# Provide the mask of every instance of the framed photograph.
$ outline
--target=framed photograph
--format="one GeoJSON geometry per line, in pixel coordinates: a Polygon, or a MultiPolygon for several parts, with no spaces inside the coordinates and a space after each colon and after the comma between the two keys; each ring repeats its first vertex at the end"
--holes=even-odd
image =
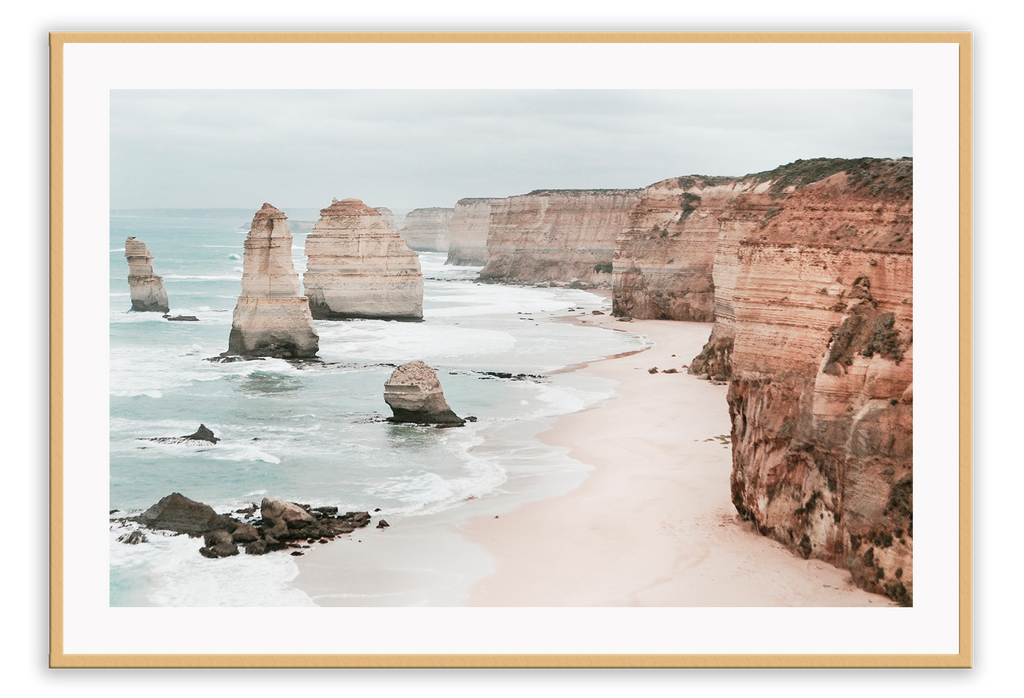
{"type": "Polygon", "coordinates": [[[51,33],[51,667],[971,667],[971,34],[970,33],[51,33]]]}

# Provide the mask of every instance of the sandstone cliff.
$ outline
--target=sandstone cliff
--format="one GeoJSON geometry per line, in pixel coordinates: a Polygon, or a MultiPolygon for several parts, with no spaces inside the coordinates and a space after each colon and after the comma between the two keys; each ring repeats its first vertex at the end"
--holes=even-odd
{"type": "Polygon", "coordinates": [[[411,249],[422,251],[447,252],[449,244],[449,229],[454,213],[454,209],[446,208],[419,208],[411,211],[406,215],[404,224],[399,233],[411,249]]]}
{"type": "Polygon", "coordinates": [[[152,262],[153,257],[145,244],[134,237],[127,237],[125,244],[125,255],[129,268],[128,280],[132,305],[131,310],[135,311],[168,313],[169,309],[168,298],[162,282],[162,277],[155,275],[153,271],[152,262]]]}
{"type": "Polygon", "coordinates": [[[415,321],[422,320],[423,280],[418,257],[405,243],[398,233],[388,229],[381,214],[357,199],[344,199],[321,211],[321,216],[306,240],[307,270],[303,279],[313,317],[320,319],[364,318],[415,321]]]}
{"type": "Polygon", "coordinates": [[[487,261],[487,241],[491,208],[491,204],[502,199],[478,198],[467,198],[459,200],[456,204],[450,226],[447,264],[461,266],[484,266],[487,261]]]}
{"type": "Polygon", "coordinates": [[[614,282],[613,314],[649,319],[665,319],[709,322],[714,319],[714,287],[712,275],[720,228],[719,215],[736,193],[736,186],[724,178],[702,177],[678,177],[659,182],[644,189],[617,240],[613,266],[614,282]]]}
{"type": "Polygon", "coordinates": [[[314,329],[307,298],[300,295],[299,279],[292,261],[292,237],[287,227],[285,213],[266,203],[255,215],[244,245],[242,291],[233,314],[228,353],[251,357],[264,356],[282,358],[307,358],[315,356],[318,350],[318,336],[314,329]]]}
{"type": "Polygon", "coordinates": [[[715,325],[709,344],[691,366],[691,372],[730,378],[728,401],[733,424],[732,498],[738,512],[762,531],[802,554],[849,568],[858,584],[910,605],[913,591],[913,476],[912,469],[913,355],[912,160],[805,160],[729,183],[732,200],[712,213],[721,223],[714,267],[715,325]]]}
{"type": "Polygon", "coordinates": [[[499,200],[492,204],[487,244],[488,258],[479,278],[485,281],[510,283],[573,282],[584,287],[611,286],[611,274],[616,240],[638,200],[639,190],[538,190],[527,194],[499,200]]]}

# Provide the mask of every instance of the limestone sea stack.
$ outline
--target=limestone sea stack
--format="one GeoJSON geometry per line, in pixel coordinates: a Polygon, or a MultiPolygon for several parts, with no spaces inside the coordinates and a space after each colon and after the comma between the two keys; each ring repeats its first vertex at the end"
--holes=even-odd
{"type": "Polygon", "coordinates": [[[299,278],[292,260],[292,237],[287,227],[285,214],[266,202],[255,215],[245,243],[242,284],[242,291],[233,314],[228,353],[249,357],[271,357],[293,359],[314,357],[318,350],[319,338],[314,328],[307,298],[301,295],[299,278]]]}
{"type": "Polygon", "coordinates": [[[437,208],[432,207],[414,209],[407,214],[402,228],[399,232],[411,249],[421,251],[448,252],[449,242],[449,229],[454,213],[454,209],[448,208],[437,208]]]}
{"type": "Polygon", "coordinates": [[[616,240],[638,200],[639,190],[537,190],[528,194],[501,199],[492,204],[487,243],[487,262],[479,277],[482,281],[525,284],[551,283],[584,287],[611,287],[612,269],[616,240]]]}
{"type": "Polygon", "coordinates": [[[433,424],[444,426],[460,426],[466,421],[457,416],[446,403],[437,373],[422,361],[414,361],[403,365],[395,369],[385,384],[384,399],[393,411],[393,416],[389,421],[403,423],[433,424]]]}
{"type": "Polygon", "coordinates": [[[396,225],[394,212],[390,209],[386,207],[375,207],[374,210],[381,214],[385,226],[390,230],[397,232],[398,229],[396,225]]]}
{"type": "Polygon", "coordinates": [[[397,233],[388,229],[380,213],[357,199],[350,198],[335,202],[321,211],[321,216],[306,240],[307,268],[303,280],[313,318],[335,320],[357,318],[414,321],[422,320],[423,279],[418,258],[397,233]]]}
{"type": "Polygon", "coordinates": [[[127,237],[125,244],[125,255],[129,268],[128,280],[132,305],[131,310],[142,312],[158,312],[165,313],[169,312],[168,297],[162,283],[162,277],[154,274],[152,264],[153,257],[145,244],[134,237],[127,237]]]}
{"type": "Polygon", "coordinates": [[[491,204],[500,199],[480,198],[467,198],[457,201],[449,230],[449,240],[447,264],[459,266],[484,266],[487,261],[487,240],[490,218],[491,204]]]}

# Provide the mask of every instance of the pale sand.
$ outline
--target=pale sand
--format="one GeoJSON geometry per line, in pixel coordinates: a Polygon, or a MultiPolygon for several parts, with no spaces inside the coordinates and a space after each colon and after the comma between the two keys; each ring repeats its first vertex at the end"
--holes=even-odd
{"type": "Polygon", "coordinates": [[[617,322],[609,316],[590,316],[586,323],[647,334],[656,346],[640,353],[593,363],[581,370],[619,382],[618,395],[591,409],[565,416],[540,437],[546,444],[570,447],[572,457],[596,467],[581,486],[567,494],[526,504],[500,516],[480,516],[455,525],[469,540],[485,547],[495,559],[494,572],[471,587],[468,605],[498,606],[891,606],[889,599],[855,588],[849,573],[817,560],[804,560],[739,520],[730,500],[731,449],[717,437],[730,434],[725,385],[714,385],[685,374],[685,366],[701,349],[710,332],[711,324],[664,321],[617,322]],[[653,367],[679,369],[678,374],[647,373],[653,367]]]}

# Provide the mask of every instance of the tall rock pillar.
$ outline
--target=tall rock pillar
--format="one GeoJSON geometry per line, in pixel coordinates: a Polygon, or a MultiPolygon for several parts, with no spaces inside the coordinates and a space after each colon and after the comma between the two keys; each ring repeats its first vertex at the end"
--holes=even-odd
{"type": "Polygon", "coordinates": [[[285,214],[266,202],[255,216],[245,242],[242,285],[242,291],[234,311],[228,353],[251,357],[263,356],[289,359],[314,357],[318,350],[318,336],[314,328],[307,298],[301,295],[299,278],[291,258],[292,237],[287,227],[285,214]]]}
{"type": "Polygon", "coordinates": [[[125,255],[129,268],[129,274],[128,279],[132,304],[131,311],[158,312],[165,313],[169,311],[168,297],[162,283],[162,277],[154,274],[152,264],[153,257],[145,244],[134,237],[127,237],[125,244],[125,255]]]}

